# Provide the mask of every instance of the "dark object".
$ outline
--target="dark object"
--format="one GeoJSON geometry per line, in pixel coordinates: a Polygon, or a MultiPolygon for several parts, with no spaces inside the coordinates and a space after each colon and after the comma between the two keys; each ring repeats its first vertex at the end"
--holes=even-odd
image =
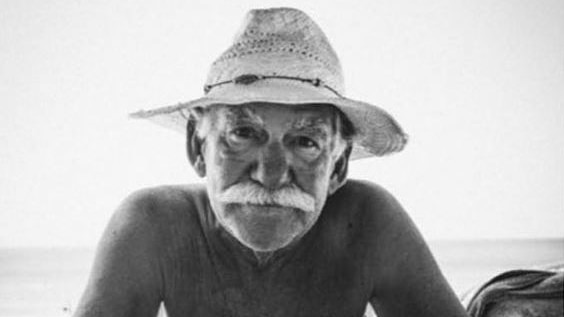
{"type": "Polygon", "coordinates": [[[550,317],[564,317],[564,272],[556,272],[537,270],[514,270],[500,274],[489,281],[479,289],[469,303],[467,309],[471,317],[499,317],[503,316],[550,317]]]}

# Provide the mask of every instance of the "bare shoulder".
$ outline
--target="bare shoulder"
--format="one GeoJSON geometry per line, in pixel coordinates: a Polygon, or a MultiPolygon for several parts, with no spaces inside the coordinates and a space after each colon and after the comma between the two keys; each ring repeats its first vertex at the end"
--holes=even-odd
{"type": "Polygon", "coordinates": [[[183,186],[177,185],[175,186],[162,186],[142,189],[134,192],[124,199],[112,216],[107,226],[99,246],[101,250],[107,249],[111,250],[118,249],[123,253],[125,249],[139,252],[148,256],[154,256],[167,241],[174,225],[184,225],[183,231],[190,231],[186,226],[196,223],[198,206],[203,204],[205,192],[204,186],[192,185],[183,186]]]}
{"type": "Polygon", "coordinates": [[[171,241],[176,241],[174,232],[190,232],[190,226],[195,223],[198,206],[204,199],[202,186],[162,186],[139,190],[131,194],[124,200],[113,214],[99,243],[89,282],[75,316],[154,316],[164,293],[163,273],[166,268],[163,260],[170,252],[171,241]]]}
{"type": "Polygon", "coordinates": [[[418,254],[427,260],[431,258],[426,243],[408,214],[397,200],[388,190],[377,184],[366,181],[351,180],[342,188],[341,197],[335,197],[346,202],[347,209],[357,224],[357,228],[362,231],[363,245],[368,247],[372,252],[371,261],[375,269],[374,273],[379,285],[384,286],[388,283],[396,284],[398,276],[404,275],[411,264],[407,259],[411,256],[418,254]]]}
{"type": "Polygon", "coordinates": [[[178,234],[190,235],[199,227],[198,208],[202,208],[205,201],[205,190],[203,186],[193,185],[186,186],[162,186],[138,190],[129,195],[120,205],[113,214],[100,241],[98,249],[100,254],[107,258],[109,254],[129,254],[138,259],[143,259],[145,263],[163,257],[163,246],[170,245],[171,241],[178,241],[178,234]]]}
{"type": "Polygon", "coordinates": [[[368,249],[372,274],[373,291],[371,303],[376,310],[379,316],[406,316],[410,315],[431,316],[465,316],[464,310],[441,272],[423,237],[409,215],[394,196],[381,186],[367,181],[351,181],[337,192],[341,196],[334,197],[346,202],[347,210],[354,214],[357,219],[358,227],[362,229],[363,247],[368,249]]]}
{"type": "Polygon", "coordinates": [[[147,211],[149,210],[156,211],[170,211],[171,207],[173,209],[184,207],[198,199],[203,195],[205,195],[205,188],[203,184],[194,184],[192,185],[165,185],[140,189],[130,194],[124,201],[127,205],[137,207],[147,211]]]}
{"type": "Polygon", "coordinates": [[[372,182],[353,180],[343,187],[343,200],[354,202],[356,217],[362,219],[363,229],[368,232],[370,238],[378,249],[379,254],[385,253],[389,250],[394,251],[385,259],[390,260],[395,256],[399,255],[396,247],[400,246],[404,249],[420,248],[424,242],[411,218],[401,205],[399,201],[387,190],[381,186],[372,182]]]}
{"type": "Polygon", "coordinates": [[[202,207],[205,202],[206,193],[204,185],[166,185],[155,187],[141,189],[134,192],[124,199],[120,206],[116,211],[114,217],[120,218],[137,223],[149,222],[154,225],[161,224],[165,225],[169,221],[176,221],[180,218],[192,217],[197,213],[197,209],[202,207]]]}
{"type": "MultiPolygon", "coordinates": [[[[334,236],[339,233],[343,236],[340,240],[344,241],[346,237],[350,245],[359,246],[358,252],[368,255],[367,261],[375,268],[374,274],[389,274],[383,270],[391,267],[392,260],[398,256],[398,247],[404,248],[412,248],[411,244],[405,243],[401,236],[417,236],[417,230],[407,214],[395,197],[387,190],[379,185],[368,181],[350,180],[327,200],[327,206],[324,212],[323,222],[329,224],[327,232],[334,236]]],[[[419,242],[423,239],[415,239],[419,242]]]]}
{"type": "Polygon", "coordinates": [[[406,221],[406,215],[404,210],[398,201],[388,190],[377,184],[368,181],[356,180],[349,180],[346,185],[337,191],[332,199],[336,205],[342,205],[340,209],[347,209],[351,217],[362,221],[362,228],[369,231],[375,238],[380,235],[386,233],[388,227],[392,224],[398,221],[406,221]]]}

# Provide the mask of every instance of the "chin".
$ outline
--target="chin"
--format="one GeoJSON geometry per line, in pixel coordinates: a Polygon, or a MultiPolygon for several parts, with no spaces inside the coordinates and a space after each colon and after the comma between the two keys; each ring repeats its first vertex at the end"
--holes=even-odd
{"type": "Polygon", "coordinates": [[[278,250],[288,245],[305,232],[305,225],[303,217],[303,211],[290,208],[270,207],[253,207],[249,208],[240,208],[233,210],[225,220],[227,220],[225,224],[229,230],[242,244],[256,252],[270,252],[278,250]]]}
{"type": "Polygon", "coordinates": [[[281,249],[285,247],[291,243],[294,239],[289,239],[281,241],[263,240],[254,239],[251,237],[242,236],[237,238],[240,242],[248,248],[256,252],[273,252],[281,249]]]}

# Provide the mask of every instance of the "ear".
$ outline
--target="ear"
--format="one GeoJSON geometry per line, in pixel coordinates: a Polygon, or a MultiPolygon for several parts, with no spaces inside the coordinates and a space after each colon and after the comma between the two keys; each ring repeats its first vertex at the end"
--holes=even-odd
{"type": "Polygon", "coordinates": [[[348,165],[349,159],[352,149],[352,143],[348,142],[347,146],[339,158],[335,163],[334,170],[331,176],[329,184],[329,196],[336,192],[339,188],[345,184],[348,171],[348,165]]]}
{"type": "MultiPolygon", "coordinates": [[[[203,155],[203,139],[199,137],[197,131],[197,127],[198,123],[202,116],[192,112],[191,113],[188,119],[186,131],[186,148],[188,159],[198,175],[201,177],[205,177],[206,173],[205,163],[203,155]]],[[[196,112],[200,111],[201,115],[201,109],[192,109],[196,112]]]]}

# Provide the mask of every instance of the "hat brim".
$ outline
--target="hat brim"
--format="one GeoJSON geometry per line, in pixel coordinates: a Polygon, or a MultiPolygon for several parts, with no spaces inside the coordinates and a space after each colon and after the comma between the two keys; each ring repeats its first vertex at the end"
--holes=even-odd
{"type": "Polygon", "coordinates": [[[408,138],[394,118],[381,108],[364,102],[337,96],[326,88],[315,87],[309,84],[295,83],[280,81],[263,81],[248,85],[240,84],[229,84],[215,88],[204,97],[175,105],[140,111],[131,114],[129,117],[147,119],[162,126],[185,134],[190,108],[203,107],[220,104],[235,105],[256,102],[263,102],[289,105],[308,104],[330,104],[335,106],[344,113],[354,126],[356,132],[353,149],[350,159],[352,160],[374,156],[382,156],[401,151],[407,143],[408,138]]]}

